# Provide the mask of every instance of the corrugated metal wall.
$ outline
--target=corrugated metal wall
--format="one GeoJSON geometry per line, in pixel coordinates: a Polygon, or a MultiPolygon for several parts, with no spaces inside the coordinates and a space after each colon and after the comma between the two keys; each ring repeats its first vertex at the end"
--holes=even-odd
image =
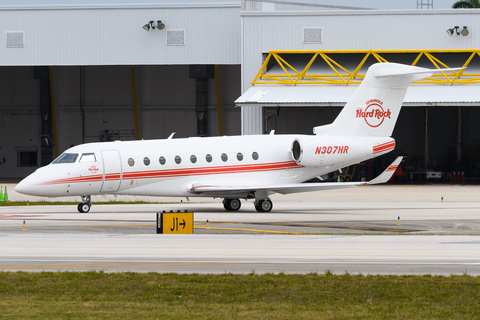
{"type": "Polygon", "coordinates": [[[161,64],[240,64],[240,18],[239,14],[240,4],[200,5],[186,5],[170,6],[166,5],[132,6],[119,6],[61,7],[55,6],[24,8],[0,7],[0,32],[4,38],[7,32],[16,31],[24,31],[24,48],[7,48],[6,45],[0,46],[0,66],[39,65],[138,65],[161,64]],[[167,29],[185,30],[185,45],[167,46],[166,37],[167,29]],[[152,20],[161,20],[167,27],[163,30],[154,30],[146,31],[141,27],[152,20]]]}

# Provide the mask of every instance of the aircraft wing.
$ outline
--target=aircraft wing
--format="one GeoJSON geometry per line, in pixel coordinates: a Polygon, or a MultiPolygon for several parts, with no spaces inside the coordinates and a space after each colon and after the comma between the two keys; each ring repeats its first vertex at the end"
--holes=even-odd
{"type": "Polygon", "coordinates": [[[404,157],[400,156],[395,159],[395,160],[384,172],[377,177],[367,183],[370,184],[380,184],[385,183],[390,180],[390,179],[393,175],[398,167],[403,158],[404,157]]]}
{"type": "Polygon", "coordinates": [[[217,184],[212,184],[196,183],[190,186],[189,191],[193,193],[218,194],[223,194],[227,195],[242,192],[246,192],[265,191],[269,194],[275,193],[286,194],[298,193],[312,191],[327,190],[344,188],[364,185],[385,183],[392,177],[403,157],[397,157],[396,159],[384,172],[374,179],[368,182],[336,182],[314,183],[277,184],[273,185],[253,185],[247,186],[227,184],[223,185],[217,184]]]}

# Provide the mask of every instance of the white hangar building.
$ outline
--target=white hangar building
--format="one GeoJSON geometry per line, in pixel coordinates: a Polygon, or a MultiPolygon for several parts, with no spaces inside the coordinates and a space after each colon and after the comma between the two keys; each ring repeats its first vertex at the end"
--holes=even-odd
{"type": "Polygon", "coordinates": [[[157,5],[9,6],[0,7],[0,27],[5,44],[0,48],[0,179],[20,179],[73,145],[92,141],[165,138],[175,131],[177,137],[268,133],[271,129],[278,133],[311,133],[314,126],[331,123],[363,78],[368,67],[375,62],[396,62],[432,68],[467,67],[463,72],[441,74],[412,85],[408,93],[393,136],[397,143],[396,151],[373,162],[358,167],[357,173],[369,177],[398,154],[408,156],[402,167],[404,175],[398,179],[414,180],[441,173],[444,178],[458,178],[459,174],[474,181],[480,179],[480,130],[477,124],[480,114],[480,10],[471,9],[421,10],[377,10],[272,1],[242,0],[242,3],[218,3],[157,5]]]}

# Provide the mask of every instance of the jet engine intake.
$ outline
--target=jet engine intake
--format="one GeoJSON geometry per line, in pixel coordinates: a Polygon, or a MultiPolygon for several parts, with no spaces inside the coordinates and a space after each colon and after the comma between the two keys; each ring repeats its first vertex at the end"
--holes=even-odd
{"type": "Polygon", "coordinates": [[[301,160],[303,155],[303,147],[300,141],[301,140],[296,139],[296,141],[295,139],[292,145],[291,152],[291,153],[293,160],[295,160],[298,164],[301,160]]]}
{"type": "Polygon", "coordinates": [[[291,155],[293,160],[298,164],[304,166],[318,166],[322,165],[323,159],[325,157],[320,157],[317,155],[315,155],[315,140],[311,139],[302,139],[296,138],[293,142],[291,148],[291,155]]]}

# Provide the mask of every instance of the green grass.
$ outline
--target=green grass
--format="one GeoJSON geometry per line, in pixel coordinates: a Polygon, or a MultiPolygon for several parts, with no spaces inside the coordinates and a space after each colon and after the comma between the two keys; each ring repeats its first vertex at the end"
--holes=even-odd
{"type": "Polygon", "coordinates": [[[217,275],[187,275],[148,273],[58,272],[27,273],[23,272],[0,272],[0,317],[11,319],[29,318],[46,319],[77,319],[100,318],[125,319],[321,319],[480,319],[480,277],[462,276],[389,276],[335,275],[328,269],[324,274],[292,275],[281,274],[217,275]]]}

